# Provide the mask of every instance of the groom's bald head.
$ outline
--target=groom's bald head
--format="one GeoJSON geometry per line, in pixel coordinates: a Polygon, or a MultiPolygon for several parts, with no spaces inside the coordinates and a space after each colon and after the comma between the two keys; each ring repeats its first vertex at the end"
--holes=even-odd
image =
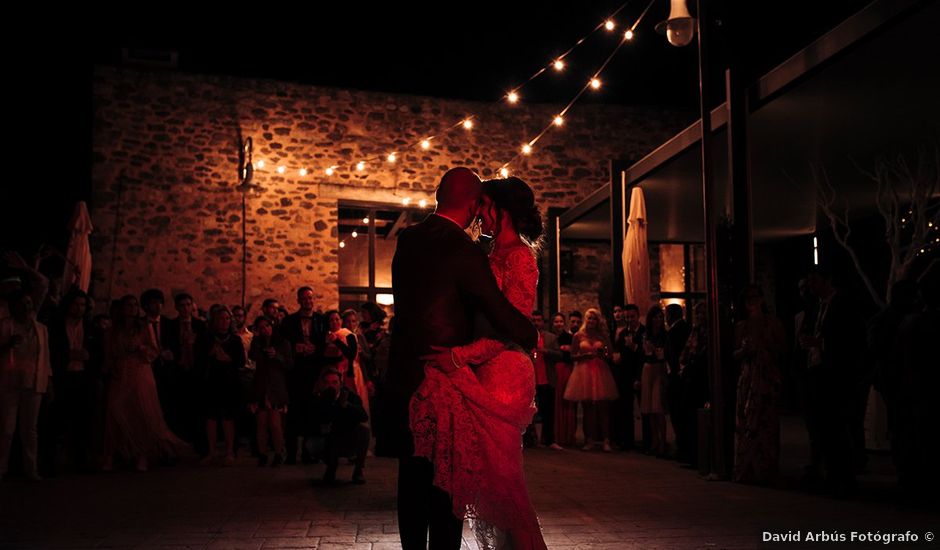
{"type": "Polygon", "coordinates": [[[477,203],[482,191],[482,184],[480,178],[468,168],[458,167],[447,171],[442,178],[436,192],[437,210],[450,212],[466,210],[477,203]]]}

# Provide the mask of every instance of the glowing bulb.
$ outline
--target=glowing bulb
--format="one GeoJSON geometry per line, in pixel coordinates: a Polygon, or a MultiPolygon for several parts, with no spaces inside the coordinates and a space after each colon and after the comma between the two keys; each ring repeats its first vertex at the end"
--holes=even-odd
{"type": "Polygon", "coordinates": [[[408,206],[410,204],[411,200],[410,198],[405,198],[401,201],[404,206],[408,206]]]}
{"type": "Polygon", "coordinates": [[[299,170],[299,175],[302,177],[306,176],[308,172],[307,171],[307,170],[303,168],[299,170]]]}
{"type": "Polygon", "coordinates": [[[341,248],[345,248],[345,243],[344,241],[340,241],[339,246],[341,248]]]}
{"type": "Polygon", "coordinates": [[[265,164],[266,163],[262,160],[261,160],[257,162],[257,168],[262,169],[264,168],[265,164]]]}
{"type": "Polygon", "coordinates": [[[657,32],[666,34],[668,42],[674,46],[683,46],[687,45],[691,42],[695,32],[695,19],[691,17],[686,4],[686,0],[671,0],[671,6],[668,20],[657,24],[655,28],[657,32]]]}
{"type": "Polygon", "coordinates": [[[418,204],[420,208],[425,208],[427,205],[427,201],[424,199],[420,199],[422,200],[419,200],[418,204]]]}
{"type": "Polygon", "coordinates": [[[391,153],[387,156],[387,161],[391,163],[392,163],[396,162],[397,158],[397,156],[395,152],[391,153]]]}
{"type": "Polygon", "coordinates": [[[351,234],[352,238],[357,238],[358,236],[358,232],[353,230],[351,234]]]}
{"type": "Polygon", "coordinates": [[[368,217],[364,217],[362,221],[364,225],[365,224],[369,224],[370,220],[368,217]]]}
{"type": "Polygon", "coordinates": [[[473,123],[472,119],[467,118],[469,119],[464,120],[462,124],[465,129],[469,130],[473,128],[473,123]]]}
{"type": "Polygon", "coordinates": [[[506,168],[504,167],[499,170],[500,174],[503,178],[507,178],[509,175],[509,170],[506,168]]]}
{"type": "Polygon", "coordinates": [[[628,41],[633,39],[634,38],[634,34],[633,30],[629,29],[624,33],[624,39],[628,41]]]}
{"type": "Polygon", "coordinates": [[[329,167],[325,170],[325,174],[328,176],[333,176],[334,172],[335,172],[334,167],[329,167]]]}
{"type": "Polygon", "coordinates": [[[426,150],[430,148],[431,145],[430,140],[426,139],[421,141],[421,145],[422,149],[426,150]]]}
{"type": "Polygon", "coordinates": [[[601,81],[597,78],[592,78],[590,82],[591,89],[592,88],[596,90],[600,88],[601,86],[601,81]]]}
{"type": "Polygon", "coordinates": [[[932,222],[928,222],[928,227],[932,228],[934,224],[932,222]]]}
{"type": "Polygon", "coordinates": [[[524,144],[522,148],[522,152],[524,155],[528,155],[532,152],[532,148],[530,144],[524,144]]]}
{"type": "Polygon", "coordinates": [[[509,103],[514,104],[518,102],[520,97],[518,95],[514,90],[507,95],[507,99],[509,103]]]}
{"type": "Polygon", "coordinates": [[[361,171],[365,169],[366,163],[363,161],[361,161],[357,163],[356,168],[359,171],[361,171]]]}
{"type": "Polygon", "coordinates": [[[562,116],[560,115],[559,115],[555,117],[553,121],[554,125],[558,126],[562,126],[564,124],[564,120],[562,116]]]}
{"type": "Polygon", "coordinates": [[[286,170],[286,167],[284,166],[280,166],[277,168],[277,172],[281,174],[284,174],[286,170]]]}
{"type": "Polygon", "coordinates": [[[605,22],[605,26],[606,30],[610,31],[614,30],[615,26],[615,24],[612,20],[608,20],[605,22]]]}
{"type": "Polygon", "coordinates": [[[554,61],[553,66],[555,70],[560,71],[564,69],[565,65],[565,63],[560,59],[556,59],[558,60],[554,61]]]}

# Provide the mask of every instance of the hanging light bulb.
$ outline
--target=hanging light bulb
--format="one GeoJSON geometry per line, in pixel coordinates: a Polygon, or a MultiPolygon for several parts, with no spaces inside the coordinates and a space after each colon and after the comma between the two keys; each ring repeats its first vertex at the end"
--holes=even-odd
{"type": "Polygon", "coordinates": [[[515,104],[519,101],[519,96],[516,91],[511,91],[507,96],[508,103],[515,104]]]}
{"type": "Polygon", "coordinates": [[[411,200],[411,199],[406,197],[402,200],[402,204],[405,206],[407,206],[410,204],[411,200]]]}
{"type": "Polygon", "coordinates": [[[351,234],[352,238],[357,238],[358,236],[358,232],[356,231],[352,231],[351,234]]]}
{"type": "Polygon", "coordinates": [[[363,161],[361,161],[357,163],[356,167],[357,171],[361,171],[365,169],[366,165],[367,164],[363,161]]]}
{"type": "Polygon", "coordinates": [[[345,248],[345,243],[344,241],[340,241],[339,246],[339,248],[345,248]]]}
{"type": "Polygon", "coordinates": [[[467,130],[471,130],[473,127],[473,122],[471,118],[466,118],[462,123],[463,128],[467,130]]]}
{"type": "Polygon", "coordinates": [[[369,224],[370,219],[368,217],[364,217],[362,221],[364,225],[365,224],[369,224]]]}
{"type": "Polygon", "coordinates": [[[325,174],[328,176],[333,176],[335,172],[335,171],[334,167],[329,167],[325,170],[325,174]]]}
{"type": "Polygon", "coordinates": [[[307,169],[303,168],[299,170],[299,175],[302,177],[306,176],[308,172],[307,169]]]}
{"type": "Polygon", "coordinates": [[[266,163],[262,160],[259,160],[257,164],[257,168],[262,169],[264,168],[265,164],[266,163]]]}
{"type": "Polygon", "coordinates": [[[509,176],[509,172],[508,168],[504,167],[499,170],[501,177],[506,178],[509,176]]]}
{"type": "Polygon", "coordinates": [[[397,158],[397,154],[393,152],[389,154],[388,153],[387,160],[390,164],[396,162],[397,158]]]}
{"type": "Polygon", "coordinates": [[[284,174],[286,171],[286,167],[284,166],[280,166],[277,168],[277,172],[280,174],[284,174]]]}
{"type": "Polygon", "coordinates": [[[558,116],[554,117],[553,124],[557,126],[562,126],[564,123],[564,118],[560,115],[556,115],[558,116]]]}
{"type": "Polygon", "coordinates": [[[527,155],[528,155],[532,152],[532,148],[530,144],[529,145],[528,143],[523,145],[522,150],[522,154],[527,155]]]}
{"type": "Polygon", "coordinates": [[[554,61],[553,66],[556,71],[561,71],[565,68],[565,64],[563,60],[562,59],[558,59],[554,61]]]}
{"type": "Polygon", "coordinates": [[[590,80],[590,85],[592,89],[596,90],[600,88],[601,86],[601,81],[597,78],[595,77],[590,80]]]}
{"type": "Polygon", "coordinates": [[[615,24],[612,20],[607,20],[604,25],[606,30],[609,31],[613,31],[616,25],[615,24]]]}
{"type": "Polygon", "coordinates": [[[422,140],[420,145],[422,149],[427,150],[429,149],[431,145],[430,140],[426,139],[422,140]]]}
{"type": "Polygon", "coordinates": [[[420,208],[425,208],[427,205],[427,201],[424,199],[420,199],[422,200],[419,200],[418,204],[420,208]]]}
{"type": "Polygon", "coordinates": [[[686,0],[671,0],[671,4],[670,13],[668,19],[656,25],[656,31],[662,34],[665,34],[669,43],[676,47],[688,45],[691,42],[695,32],[695,19],[691,17],[686,4],[686,0]]]}
{"type": "Polygon", "coordinates": [[[624,34],[624,40],[628,41],[633,40],[633,39],[635,35],[633,30],[632,29],[628,29],[624,34]]]}

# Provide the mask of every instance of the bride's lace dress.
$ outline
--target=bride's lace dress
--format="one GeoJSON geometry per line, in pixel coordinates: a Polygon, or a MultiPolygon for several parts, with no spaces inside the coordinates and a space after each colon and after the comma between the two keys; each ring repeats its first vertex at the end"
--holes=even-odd
{"type": "MultiPolygon", "coordinates": [[[[411,424],[417,456],[427,457],[435,465],[434,485],[451,494],[455,516],[471,518],[478,543],[482,548],[546,549],[524,479],[522,435],[534,415],[535,377],[530,355],[513,344],[490,338],[482,338],[466,346],[455,348],[454,353],[459,363],[473,368],[461,368],[448,375],[434,368],[426,368],[426,378],[413,397],[411,404],[411,424]]],[[[534,257],[528,248],[520,246],[492,253],[490,265],[501,290],[518,310],[528,315],[534,308],[538,271],[534,257]]]]}

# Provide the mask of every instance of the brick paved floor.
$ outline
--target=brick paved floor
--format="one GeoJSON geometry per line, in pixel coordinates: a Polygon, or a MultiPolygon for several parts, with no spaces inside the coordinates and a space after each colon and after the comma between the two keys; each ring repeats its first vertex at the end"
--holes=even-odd
{"type": "MultiPolygon", "coordinates": [[[[394,461],[372,458],[367,469],[368,485],[321,487],[309,484],[310,477],[322,475],[323,465],[258,469],[247,458],[231,469],[184,465],[147,471],[88,475],[68,475],[34,484],[12,478],[0,484],[0,548],[175,548],[224,549],[298,548],[384,550],[399,548],[394,506],[394,461]]],[[[762,530],[814,529],[938,531],[938,515],[892,503],[884,487],[867,490],[855,501],[840,501],[790,490],[771,489],[700,480],[695,473],[669,462],[634,453],[610,454],[538,449],[527,451],[527,469],[534,500],[540,513],[547,543],[551,549],[709,549],[761,547],[762,530]]],[[[931,548],[928,543],[890,547],[931,548]]],[[[762,547],[797,548],[796,544],[775,544],[762,547]]],[[[351,475],[351,466],[339,469],[343,478],[351,475]]],[[[465,548],[476,547],[465,532],[465,548]]],[[[848,546],[815,544],[805,546],[836,548],[848,546]]]]}

